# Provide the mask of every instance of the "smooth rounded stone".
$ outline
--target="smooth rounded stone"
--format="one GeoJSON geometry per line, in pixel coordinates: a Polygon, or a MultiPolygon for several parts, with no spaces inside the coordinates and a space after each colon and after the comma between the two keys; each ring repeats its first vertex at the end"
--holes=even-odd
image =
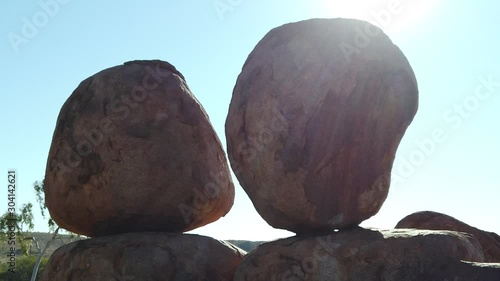
{"type": "Polygon", "coordinates": [[[290,281],[381,281],[414,281],[447,280],[451,281],[460,280],[474,281],[499,280],[492,277],[500,272],[500,268],[495,268],[494,264],[486,265],[482,268],[478,268],[476,264],[465,263],[462,261],[481,261],[483,257],[481,246],[471,235],[459,232],[402,229],[394,230],[373,230],[358,228],[351,230],[343,230],[339,232],[325,235],[298,236],[266,243],[259,246],[244,258],[237,270],[234,281],[265,281],[269,280],[290,281]],[[459,280],[455,279],[458,273],[462,274],[459,280]],[[490,277],[478,280],[477,276],[490,277]]]}
{"type": "Polygon", "coordinates": [[[234,200],[234,189],[224,151],[204,109],[190,91],[183,76],[169,62],[157,61],[134,61],[104,70],[83,81],[66,101],[59,114],[49,154],[44,185],[46,203],[51,216],[58,225],[72,232],[92,237],[129,232],[153,231],[178,232],[188,231],[215,221],[230,211],[234,200]]]}
{"type": "Polygon", "coordinates": [[[41,281],[60,281],[73,280],[86,281],[107,280],[188,281],[232,281],[237,267],[246,253],[231,244],[203,236],[184,234],[152,233],[129,233],[74,242],[61,247],[52,254],[41,275],[41,281]]]}
{"type": "Polygon", "coordinates": [[[379,211],[388,194],[391,170],[397,147],[418,109],[418,89],[415,76],[409,63],[403,54],[380,29],[366,22],[352,19],[314,19],[285,25],[271,30],[257,45],[248,57],[236,82],[225,126],[229,159],[234,172],[259,213],[271,226],[301,233],[330,230],[359,224],[379,211]]]}
{"type": "Polygon", "coordinates": [[[465,232],[473,235],[481,245],[483,250],[485,261],[489,263],[500,263],[500,236],[493,232],[488,232],[474,227],[452,217],[441,213],[429,211],[423,211],[421,212],[417,212],[407,216],[397,223],[396,228],[410,228],[436,230],[445,230],[465,232]]]}

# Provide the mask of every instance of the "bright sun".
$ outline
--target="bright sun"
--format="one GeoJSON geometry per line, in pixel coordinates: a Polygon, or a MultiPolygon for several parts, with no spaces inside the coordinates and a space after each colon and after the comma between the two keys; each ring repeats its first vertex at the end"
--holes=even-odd
{"type": "Polygon", "coordinates": [[[347,1],[343,0],[323,0],[325,7],[332,16],[338,17],[362,19],[370,22],[380,27],[386,32],[392,33],[400,31],[412,25],[417,24],[430,12],[437,2],[437,0],[351,0],[347,1]]]}

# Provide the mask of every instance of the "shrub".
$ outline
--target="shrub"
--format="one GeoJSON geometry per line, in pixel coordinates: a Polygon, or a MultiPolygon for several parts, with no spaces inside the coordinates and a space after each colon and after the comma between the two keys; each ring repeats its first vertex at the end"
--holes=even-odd
{"type": "MultiPolygon", "coordinates": [[[[9,267],[8,263],[3,262],[0,266],[0,280],[5,281],[26,281],[30,280],[35,263],[38,257],[30,255],[32,256],[22,256],[17,258],[16,262],[15,273],[10,272],[8,271],[9,267]]],[[[36,280],[39,280],[41,273],[47,262],[49,258],[42,258],[36,280]]]]}

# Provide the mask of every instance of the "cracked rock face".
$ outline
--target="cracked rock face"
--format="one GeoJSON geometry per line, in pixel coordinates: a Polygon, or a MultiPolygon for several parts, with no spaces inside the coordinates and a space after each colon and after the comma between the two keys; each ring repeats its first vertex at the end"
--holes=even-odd
{"type": "Polygon", "coordinates": [[[262,39],[250,54],[236,82],[226,122],[227,147],[231,165],[239,181],[261,216],[272,226],[300,233],[328,230],[356,225],[377,213],[388,194],[390,174],[397,147],[418,108],[418,92],[416,78],[405,56],[380,29],[364,21],[345,19],[315,19],[285,25],[272,30],[262,39]]]}
{"type": "Polygon", "coordinates": [[[489,264],[469,262],[483,260],[482,248],[473,236],[464,233],[447,231],[411,230],[407,229],[389,230],[373,230],[357,228],[326,235],[314,235],[288,238],[263,244],[245,256],[237,270],[234,281],[300,280],[305,281],[403,281],[422,281],[437,280],[460,281],[498,281],[500,276],[500,264],[489,264]]]}
{"type": "Polygon", "coordinates": [[[485,261],[491,263],[500,263],[500,237],[498,234],[478,229],[452,217],[444,214],[430,211],[424,211],[422,212],[417,212],[407,216],[397,223],[396,228],[410,228],[436,230],[447,230],[465,232],[473,235],[481,245],[484,253],[485,261]]]}
{"type": "Polygon", "coordinates": [[[65,245],[56,250],[50,258],[41,275],[41,281],[55,281],[78,280],[84,281],[109,280],[132,280],[165,281],[169,280],[184,281],[232,281],[236,269],[244,255],[244,251],[230,244],[207,237],[195,235],[181,234],[151,233],[129,233],[80,241],[65,245]]]}
{"type": "Polygon", "coordinates": [[[170,63],[159,61],[132,61],[100,72],[83,81],[66,101],[59,114],[48,158],[44,187],[46,202],[51,216],[59,226],[76,233],[93,237],[127,232],[152,231],[180,232],[191,230],[214,221],[225,215],[231,209],[234,199],[234,189],[224,152],[220,142],[203,108],[190,91],[182,75],[170,63]]]}

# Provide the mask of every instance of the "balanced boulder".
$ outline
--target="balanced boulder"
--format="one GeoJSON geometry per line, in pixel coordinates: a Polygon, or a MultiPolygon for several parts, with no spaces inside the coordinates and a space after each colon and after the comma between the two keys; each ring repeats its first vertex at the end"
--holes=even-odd
{"type": "Polygon", "coordinates": [[[66,101],[59,114],[48,158],[44,187],[46,202],[51,216],[58,225],[70,231],[92,237],[128,232],[149,231],[182,232],[190,230],[217,220],[231,209],[234,199],[234,189],[224,151],[205,111],[190,91],[182,74],[169,63],[161,61],[132,61],[100,72],[83,81],[66,101]]]}
{"type": "Polygon", "coordinates": [[[397,148],[418,107],[418,92],[416,78],[405,56],[380,29],[364,21],[349,19],[314,19],[285,25],[271,30],[257,45],[248,57],[236,82],[225,126],[229,159],[234,172],[259,213],[271,226],[299,233],[312,233],[357,225],[377,213],[387,197],[390,181],[390,173],[397,148]]]}
{"type": "Polygon", "coordinates": [[[500,276],[500,264],[483,264],[470,262],[483,260],[483,255],[480,244],[471,236],[465,233],[446,231],[405,230],[373,230],[358,228],[351,230],[342,230],[336,233],[325,235],[298,236],[266,243],[261,245],[245,257],[238,268],[235,277],[235,281],[299,280],[304,281],[377,281],[381,280],[390,281],[422,281],[437,280],[498,281],[500,276]]]}
{"type": "Polygon", "coordinates": [[[500,237],[498,234],[478,229],[450,216],[440,213],[429,211],[424,211],[422,212],[417,212],[407,216],[397,223],[396,228],[410,228],[436,230],[447,230],[465,232],[473,235],[481,245],[484,253],[485,261],[491,263],[500,263],[500,237]]]}
{"type": "Polygon", "coordinates": [[[105,280],[137,280],[166,281],[170,280],[183,281],[232,281],[237,267],[246,252],[230,244],[207,237],[185,234],[146,233],[131,233],[90,239],[71,243],[61,247],[54,252],[45,267],[41,276],[41,281],[55,281],[78,280],[86,281],[105,280]]]}

